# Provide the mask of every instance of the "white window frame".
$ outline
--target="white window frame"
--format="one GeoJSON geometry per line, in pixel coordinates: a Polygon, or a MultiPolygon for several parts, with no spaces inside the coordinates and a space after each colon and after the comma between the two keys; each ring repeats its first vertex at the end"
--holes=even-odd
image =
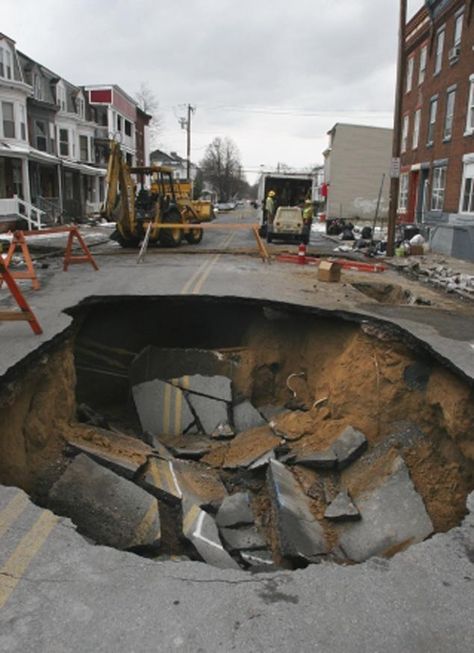
{"type": "Polygon", "coordinates": [[[2,101],[0,105],[1,109],[2,126],[2,130],[3,138],[16,139],[17,133],[16,118],[16,114],[15,103],[10,101],[2,101]],[[12,120],[6,121],[5,117],[5,113],[4,106],[8,105],[12,107],[13,116],[12,120]],[[5,122],[12,123],[13,125],[13,136],[5,134],[5,122]]]}
{"type": "Polygon", "coordinates": [[[462,10],[455,15],[454,29],[453,42],[453,47],[460,47],[462,39],[462,34],[464,22],[464,10],[462,10]]]}
{"type": "Polygon", "coordinates": [[[56,101],[59,106],[60,111],[67,112],[67,107],[66,90],[64,85],[62,81],[57,83],[56,92],[56,101]]]}
{"type": "Polygon", "coordinates": [[[413,126],[412,145],[412,149],[417,149],[419,144],[420,127],[421,121],[421,109],[416,109],[414,116],[413,126]]]}
{"type": "Polygon", "coordinates": [[[474,152],[463,157],[464,164],[463,169],[462,184],[461,184],[459,208],[459,213],[464,214],[474,214],[474,152]],[[468,204],[466,208],[464,208],[466,196],[466,187],[469,180],[468,204]]]}
{"type": "Polygon", "coordinates": [[[84,134],[79,134],[78,138],[79,142],[79,160],[82,162],[88,162],[90,159],[89,153],[90,149],[89,140],[88,136],[84,134]],[[86,147],[86,158],[84,159],[82,158],[82,154],[81,139],[85,139],[86,147]]]}
{"type": "Polygon", "coordinates": [[[43,100],[42,86],[42,82],[40,74],[36,72],[36,73],[33,74],[33,92],[34,98],[39,100],[43,100]]]}
{"type": "Polygon", "coordinates": [[[400,174],[399,190],[398,207],[398,212],[402,213],[406,212],[408,204],[409,177],[409,172],[405,172],[400,174]]]}
{"type": "Polygon", "coordinates": [[[409,114],[405,114],[403,117],[402,134],[401,147],[401,151],[402,153],[406,152],[407,148],[408,139],[409,125],[409,114]]]}
{"type": "Polygon", "coordinates": [[[472,74],[469,79],[470,81],[470,86],[468,96],[468,101],[466,122],[465,135],[471,135],[474,131],[474,74],[472,74]]]}
{"type": "Polygon", "coordinates": [[[408,93],[412,90],[414,70],[415,56],[414,58],[414,55],[409,58],[407,63],[406,82],[406,87],[405,92],[408,93]]]}
{"type": "Polygon", "coordinates": [[[443,60],[444,47],[445,37],[445,26],[437,32],[436,38],[435,51],[435,55],[434,75],[439,74],[442,68],[443,60]]]}
{"type": "Polygon", "coordinates": [[[431,198],[430,211],[442,212],[444,207],[444,203],[446,183],[447,166],[437,166],[432,170],[431,198]]]}
{"type": "Polygon", "coordinates": [[[8,80],[13,80],[13,60],[12,53],[8,45],[4,44],[0,46],[0,78],[8,80]]]}
{"type": "Polygon", "coordinates": [[[77,98],[77,113],[80,118],[84,120],[85,118],[85,101],[81,94],[77,98]]]}
{"type": "Polygon", "coordinates": [[[424,80],[426,75],[427,61],[427,50],[428,46],[426,44],[421,47],[420,53],[419,70],[418,75],[418,85],[422,84],[424,80]]]}
{"type": "Polygon", "coordinates": [[[62,127],[58,127],[58,149],[60,156],[65,157],[69,157],[70,155],[71,150],[70,143],[70,136],[69,129],[62,127]],[[61,151],[61,145],[63,144],[67,144],[67,152],[66,154],[61,151]],[[67,140],[62,140],[61,137],[61,132],[65,132],[67,135],[67,140]]]}
{"type": "Polygon", "coordinates": [[[43,119],[38,119],[34,121],[34,144],[35,148],[41,151],[48,152],[48,133],[47,122],[43,119]],[[40,148],[38,144],[38,138],[44,139],[44,149],[40,148]]]}
{"type": "Polygon", "coordinates": [[[20,140],[27,141],[27,137],[26,114],[26,109],[24,105],[23,104],[19,104],[19,118],[20,128],[19,132],[20,136],[20,140]]]}
{"type": "Polygon", "coordinates": [[[428,128],[427,141],[427,145],[433,145],[434,141],[438,104],[438,96],[431,99],[429,107],[428,128]]]}
{"type": "Polygon", "coordinates": [[[456,93],[456,88],[451,88],[453,89],[448,89],[446,97],[446,108],[444,125],[443,134],[443,140],[446,141],[451,139],[452,137],[454,121],[455,99],[456,93]],[[450,106],[450,101],[452,97],[452,106],[450,106]]]}

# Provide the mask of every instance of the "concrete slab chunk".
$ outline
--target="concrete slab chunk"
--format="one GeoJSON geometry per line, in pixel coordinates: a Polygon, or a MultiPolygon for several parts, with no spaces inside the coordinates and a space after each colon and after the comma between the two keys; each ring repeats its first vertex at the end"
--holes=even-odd
{"type": "Polygon", "coordinates": [[[332,448],[320,452],[316,452],[309,454],[296,456],[293,460],[289,460],[290,464],[296,464],[313,469],[331,469],[336,467],[338,460],[336,455],[332,448]]]}
{"type": "Polygon", "coordinates": [[[238,433],[259,427],[267,423],[266,421],[257,409],[253,406],[249,400],[246,400],[233,407],[233,421],[236,432],[238,433]]]}
{"type": "Polygon", "coordinates": [[[230,403],[232,402],[232,396],[231,379],[222,375],[206,376],[199,374],[191,375],[169,380],[170,383],[179,387],[186,392],[195,393],[230,403]]]}
{"type": "Polygon", "coordinates": [[[333,443],[331,447],[337,458],[337,465],[339,469],[343,469],[360,456],[367,447],[368,443],[365,434],[349,425],[338,437],[333,443]]]}
{"type": "Polygon", "coordinates": [[[170,434],[180,435],[194,423],[194,417],[186,401],[183,393],[180,389],[165,382],[156,379],[154,380],[133,386],[132,391],[135,404],[143,431],[153,435],[170,434]]]}
{"type": "Polygon", "coordinates": [[[195,504],[190,504],[185,502],[183,506],[183,534],[194,546],[197,551],[204,561],[211,565],[225,569],[240,569],[238,564],[223,547],[219,537],[217,526],[211,516],[195,504]]]}
{"type": "Polygon", "coordinates": [[[250,504],[250,495],[246,492],[239,492],[225,498],[220,507],[216,517],[216,522],[219,527],[234,527],[246,524],[254,524],[254,516],[250,504]]]}
{"type": "Polygon", "coordinates": [[[179,503],[183,497],[183,493],[179,479],[175,469],[175,465],[173,460],[163,459],[154,457],[150,459],[142,477],[139,482],[146,490],[159,498],[174,504],[179,503]]]}
{"type": "Polygon", "coordinates": [[[187,399],[204,433],[211,435],[217,428],[221,424],[227,423],[228,419],[228,408],[227,403],[200,395],[192,394],[188,394],[187,399]]]}
{"type": "Polygon", "coordinates": [[[354,505],[348,492],[344,490],[337,495],[327,508],[324,514],[326,518],[334,521],[355,520],[360,519],[360,513],[356,506],[354,505]]]}
{"type": "Polygon", "coordinates": [[[264,537],[261,534],[253,525],[249,527],[233,528],[221,528],[220,532],[227,548],[231,551],[262,549],[267,544],[264,537]]]}
{"type": "Polygon", "coordinates": [[[292,473],[281,463],[275,460],[270,462],[267,474],[267,478],[276,524],[277,535],[279,543],[280,552],[283,557],[296,558],[303,558],[311,561],[328,551],[323,529],[319,523],[311,513],[308,500],[292,473]]]}
{"type": "Polygon", "coordinates": [[[433,525],[420,496],[416,491],[411,480],[408,469],[402,458],[397,456],[392,464],[391,474],[383,480],[379,486],[356,497],[356,503],[362,517],[361,521],[347,526],[340,538],[339,544],[348,558],[357,562],[361,562],[375,555],[381,555],[403,545],[422,541],[433,532],[433,525]]]}
{"type": "Polygon", "coordinates": [[[240,556],[244,562],[255,570],[259,568],[263,570],[268,571],[274,568],[276,569],[276,566],[273,560],[271,551],[264,549],[263,550],[247,551],[241,551],[240,556]]]}
{"type": "Polygon", "coordinates": [[[96,543],[122,549],[128,549],[139,546],[150,546],[156,549],[159,545],[161,536],[158,506],[156,499],[136,485],[95,462],[86,455],[80,453],[68,467],[64,473],[52,487],[49,494],[49,504],[58,513],[69,517],[77,527],[79,532],[93,539],[96,543]]]}
{"type": "Polygon", "coordinates": [[[228,495],[227,491],[219,476],[218,472],[202,464],[193,461],[175,460],[173,466],[184,498],[200,506],[211,506],[217,510],[228,495]]]}
{"type": "Polygon", "coordinates": [[[230,443],[226,452],[223,464],[223,468],[228,469],[246,468],[266,454],[273,451],[274,448],[280,444],[280,439],[274,435],[268,426],[262,427],[238,434],[230,443]]]}

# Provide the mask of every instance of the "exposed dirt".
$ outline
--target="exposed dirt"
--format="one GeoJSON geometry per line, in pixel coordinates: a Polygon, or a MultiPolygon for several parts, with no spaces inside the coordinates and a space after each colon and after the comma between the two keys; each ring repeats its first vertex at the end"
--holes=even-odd
{"type": "MultiPolygon", "coordinates": [[[[219,470],[228,487],[248,487],[251,481],[239,472],[223,471],[280,444],[282,432],[291,451],[302,454],[326,449],[349,424],[363,432],[369,440],[367,456],[352,466],[348,488],[355,497],[386,473],[388,460],[400,453],[408,466],[416,489],[421,494],[436,530],[448,530],[463,518],[466,494],[474,487],[474,389],[426,355],[409,349],[399,339],[374,337],[356,325],[329,318],[300,318],[269,308],[244,318],[238,330],[235,324],[238,315],[227,315],[220,331],[213,321],[211,334],[196,318],[196,324],[179,333],[181,343],[170,325],[162,346],[213,347],[232,363],[232,378],[235,394],[250,398],[255,406],[271,405],[300,407],[274,418],[276,436],[266,427],[236,437],[230,442],[211,442],[212,450],[202,458],[202,464],[219,470]],[[407,370],[417,362],[430,369],[426,382],[412,388],[407,382],[407,370]]],[[[67,441],[94,443],[105,450],[143,465],[151,450],[146,444],[124,435],[113,437],[99,429],[76,422],[76,377],[74,363],[74,342],[68,340],[38,362],[36,366],[1,390],[0,397],[2,428],[0,439],[0,479],[2,483],[19,485],[35,497],[44,497],[67,463],[65,447],[67,441]]],[[[112,383],[99,369],[93,379],[81,370],[78,394],[83,396],[86,383],[89,397],[97,397],[97,410],[106,395],[106,412],[126,433],[132,433],[137,423],[125,375],[112,383]]],[[[313,514],[322,521],[330,544],[337,542],[337,528],[323,519],[328,497],[338,490],[331,475],[294,467],[294,473],[310,500],[313,514]]],[[[133,334],[134,343],[127,343],[128,325],[112,333],[92,322],[87,337],[96,330],[118,350],[137,351],[152,341],[145,319],[141,332],[133,334]]],[[[274,537],[263,471],[256,472],[252,487],[257,520],[272,542],[274,537]]],[[[173,513],[166,513],[164,528],[172,531],[173,513]]],[[[165,336],[153,333],[153,337],[161,343],[165,336]]],[[[219,315],[212,317],[219,324],[219,315]]]]}

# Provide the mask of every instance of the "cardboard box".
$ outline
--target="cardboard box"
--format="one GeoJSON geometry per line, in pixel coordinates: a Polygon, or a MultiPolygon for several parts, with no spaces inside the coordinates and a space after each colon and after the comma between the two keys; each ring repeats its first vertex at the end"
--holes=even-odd
{"type": "Polygon", "coordinates": [[[423,245],[411,245],[410,248],[410,255],[423,255],[424,253],[424,249],[423,245]]]}
{"type": "Polygon", "coordinates": [[[339,282],[341,277],[341,267],[338,263],[334,262],[327,261],[323,261],[319,264],[318,271],[318,280],[325,282],[339,282]]]}

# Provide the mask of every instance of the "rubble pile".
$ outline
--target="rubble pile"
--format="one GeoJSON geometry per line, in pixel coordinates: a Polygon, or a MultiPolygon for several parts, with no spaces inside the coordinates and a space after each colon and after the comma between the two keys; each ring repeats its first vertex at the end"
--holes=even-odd
{"type": "Polygon", "coordinates": [[[444,290],[449,293],[456,293],[467,297],[474,298],[474,275],[458,271],[444,264],[435,264],[427,262],[419,261],[412,261],[404,263],[402,267],[410,273],[415,275],[436,287],[444,290]]]}
{"type": "Polygon", "coordinates": [[[176,555],[178,559],[200,560],[217,567],[260,570],[278,567],[292,568],[329,559],[343,563],[360,562],[374,555],[387,555],[428,537],[434,529],[421,497],[415,488],[401,453],[370,445],[361,429],[348,425],[322,444],[307,438],[307,410],[324,410],[324,406],[290,408],[276,405],[257,406],[234,390],[227,363],[213,351],[181,350],[177,357],[160,357],[157,349],[149,347],[136,358],[130,369],[131,390],[142,431],[134,437],[90,425],[87,439],[70,435],[68,444],[69,464],[49,492],[49,504],[59,513],[69,516],[84,535],[95,542],[150,555],[162,561],[176,555]]]}

